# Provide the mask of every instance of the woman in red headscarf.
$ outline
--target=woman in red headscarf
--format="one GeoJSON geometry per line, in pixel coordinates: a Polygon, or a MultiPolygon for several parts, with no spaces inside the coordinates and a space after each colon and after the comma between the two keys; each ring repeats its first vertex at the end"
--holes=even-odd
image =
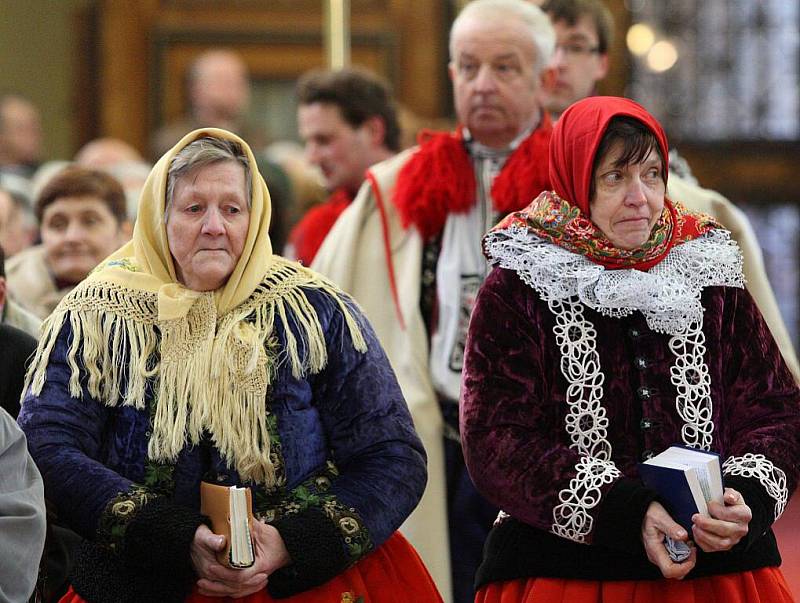
{"type": "Polygon", "coordinates": [[[779,568],[780,558],[770,526],[782,512],[800,473],[800,393],[752,299],[743,287],[740,252],[725,230],[707,216],[692,213],[665,196],[669,148],[661,126],[644,108],[626,99],[593,96],[571,106],[556,124],[550,148],[550,176],[554,190],[540,195],[528,208],[504,219],[484,240],[485,252],[495,267],[480,292],[471,321],[462,389],[461,430],[466,462],[479,491],[503,510],[490,535],[477,577],[478,603],[548,602],[764,602],[793,601],[779,568]],[[718,453],[723,466],[724,503],[709,503],[709,516],[693,515],[687,530],[672,519],[658,495],[640,480],[637,464],[675,444],[718,453]],[[690,554],[683,562],[673,561],[664,544],[667,539],[683,544],[690,554]]]}

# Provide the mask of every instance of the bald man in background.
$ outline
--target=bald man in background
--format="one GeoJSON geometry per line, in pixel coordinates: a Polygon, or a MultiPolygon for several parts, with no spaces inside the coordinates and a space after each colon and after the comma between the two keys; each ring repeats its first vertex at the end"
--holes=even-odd
{"type": "Polygon", "coordinates": [[[249,73],[246,64],[238,54],[228,49],[218,48],[203,52],[194,59],[186,73],[186,86],[188,105],[187,115],[159,129],[153,136],[151,154],[154,161],[158,159],[187,133],[200,127],[217,127],[231,131],[245,138],[252,148],[260,148],[264,145],[263,133],[258,135],[259,140],[254,140],[251,132],[245,130],[254,129],[245,124],[251,96],[249,73]]]}
{"type": "Polygon", "coordinates": [[[40,113],[34,104],[23,96],[16,94],[7,94],[0,97],[0,173],[10,173],[30,179],[41,161],[43,136],[40,113]]]}

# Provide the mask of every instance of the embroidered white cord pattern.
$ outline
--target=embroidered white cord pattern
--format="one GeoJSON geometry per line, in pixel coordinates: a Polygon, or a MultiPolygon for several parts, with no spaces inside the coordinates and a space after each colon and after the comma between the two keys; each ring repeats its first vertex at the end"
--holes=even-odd
{"type": "Polygon", "coordinates": [[[728,458],[723,464],[723,473],[727,475],[741,476],[747,478],[756,478],[766,490],[769,496],[775,500],[774,519],[778,519],[785,509],[788,499],[787,477],[784,471],[777,467],[762,454],[747,453],[742,456],[728,458]]]}
{"type": "Polygon", "coordinates": [[[588,511],[596,506],[600,502],[602,486],[611,482],[618,478],[621,474],[613,462],[586,456],[582,456],[576,465],[576,476],[569,481],[569,486],[559,492],[559,498],[560,504],[554,507],[552,532],[562,537],[578,542],[585,543],[593,528],[593,519],[588,511]]]}
{"type": "Polygon", "coordinates": [[[593,527],[593,519],[589,512],[599,503],[602,493],[600,488],[622,475],[611,460],[611,446],[607,439],[608,418],[602,404],[604,375],[601,370],[599,355],[596,348],[596,329],[583,315],[583,305],[576,301],[550,300],[548,304],[556,319],[554,331],[561,353],[561,370],[569,385],[566,394],[569,412],[566,418],[566,430],[572,441],[571,448],[576,448],[581,455],[576,467],[576,474],[567,487],[559,492],[559,504],[554,507],[552,533],[579,542],[585,542],[593,527]]]}
{"type": "Polygon", "coordinates": [[[605,409],[602,405],[604,375],[601,371],[599,354],[596,349],[596,329],[584,316],[582,304],[558,300],[549,300],[548,305],[555,316],[556,323],[553,329],[561,354],[561,371],[568,383],[566,397],[569,408],[569,412],[566,418],[566,430],[572,441],[571,447],[577,449],[581,455],[593,456],[605,460],[611,460],[611,447],[606,438],[607,434],[608,420],[605,409]]]}
{"type": "Polygon", "coordinates": [[[741,253],[727,231],[713,230],[701,237],[674,247],[661,262],[646,272],[631,269],[608,270],[584,257],[553,244],[519,226],[489,233],[484,239],[485,249],[492,263],[515,271],[524,282],[536,290],[545,300],[578,298],[580,302],[606,316],[618,317],[630,315],[634,311],[642,311],[651,329],[672,335],[683,333],[686,324],[701,321],[703,310],[700,298],[703,288],[711,286],[744,286],[741,253]]]}
{"type": "Polygon", "coordinates": [[[491,233],[484,238],[485,250],[494,264],[514,271],[547,302],[556,319],[554,331],[561,353],[561,370],[568,383],[566,429],[573,444],[582,455],[576,466],[576,475],[559,494],[560,503],[553,510],[553,534],[584,543],[592,529],[593,519],[589,512],[599,503],[602,486],[622,475],[611,460],[611,447],[607,439],[608,420],[602,402],[604,377],[596,347],[596,329],[583,316],[583,304],[607,316],[619,318],[641,310],[651,330],[672,335],[669,346],[676,359],[671,371],[671,381],[677,390],[676,407],[684,423],[682,438],[687,445],[709,450],[712,442],[713,425],[711,418],[710,378],[705,359],[705,337],[702,331],[703,317],[701,294],[704,287],[721,285],[743,287],[742,260],[739,250],[726,231],[715,230],[702,237],[673,248],[665,259],[647,272],[635,270],[608,270],[584,257],[545,241],[523,228],[514,227],[491,233]]]}
{"type": "Polygon", "coordinates": [[[711,383],[707,364],[704,359],[706,350],[704,334],[702,330],[702,314],[700,321],[688,324],[684,333],[674,334],[669,341],[669,347],[675,356],[675,363],[670,369],[670,378],[677,391],[676,402],[677,411],[684,423],[681,432],[684,443],[688,446],[710,451],[713,435],[711,383]]]}

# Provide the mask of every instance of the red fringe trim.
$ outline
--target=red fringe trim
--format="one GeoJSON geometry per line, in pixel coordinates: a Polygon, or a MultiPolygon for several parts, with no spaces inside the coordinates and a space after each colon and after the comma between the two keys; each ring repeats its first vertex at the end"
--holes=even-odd
{"type": "Polygon", "coordinates": [[[450,211],[467,211],[475,201],[475,180],[470,159],[464,148],[460,134],[424,132],[420,136],[420,148],[405,164],[399,173],[393,200],[398,210],[404,229],[414,224],[425,239],[429,239],[440,233],[450,211]]]}
{"type": "Polygon", "coordinates": [[[310,266],[325,238],[340,216],[353,200],[353,196],[343,189],[337,189],[325,202],[310,209],[294,227],[289,236],[289,241],[294,247],[294,257],[306,266],[310,266]]]}
{"type": "MultiPolygon", "coordinates": [[[[472,164],[460,133],[425,132],[420,135],[420,148],[403,167],[398,176],[393,201],[398,210],[403,227],[415,226],[427,241],[442,232],[448,213],[466,213],[476,202],[476,184],[472,164]]],[[[553,127],[546,114],[541,124],[512,154],[493,184],[492,195],[495,209],[503,214],[522,209],[543,191],[550,189],[549,172],[549,143],[553,127]]]]}

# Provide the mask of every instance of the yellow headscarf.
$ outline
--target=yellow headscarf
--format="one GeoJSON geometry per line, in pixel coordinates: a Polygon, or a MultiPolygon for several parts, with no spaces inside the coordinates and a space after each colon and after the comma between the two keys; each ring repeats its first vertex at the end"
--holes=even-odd
{"type": "Polygon", "coordinates": [[[132,241],[114,253],[64,299],[44,323],[42,336],[26,380],[37,396],[44,385],[50,354],[64,322],[69,319],[74,335],[67,358],[71,371],[69,394],[77,399],[82,396],[78,355],[88,374],[88,393],[110,406],[121,404],[144,408],[147,380],[156,380],[155,412],[148,453],[154,460],[174,461],[187,443],[197,444],[206,430],[223,456],[243,478],[274,486],[276,477],[270,455],[266,395],[280,358],[287,358],[296,377],[321,370],[328,361],[324,335],[316,313],[303,290],[322,289],[329,293],[345,316],[354,346],[361,351],[366,349],[365,341],[339,290],[315,272],[273,254],[268,232],[271,209],[268,190],[248,144],[228,131],[206,128],[189,133],[158,161],[144,185],[132,241]],[[175,155],[191,142],[205,136],[234,140],[242,146],[250,166],[252,185],[249,230],[240,259],[223,287],[209,293],[191,291],[178,282],[164,222],[168,169],[175,155]],[[276,319],[283,323],[287,349],[278,350],[273,328],[276,319]],[[126,389],[119,388],[126,374],[126,389]]]}

